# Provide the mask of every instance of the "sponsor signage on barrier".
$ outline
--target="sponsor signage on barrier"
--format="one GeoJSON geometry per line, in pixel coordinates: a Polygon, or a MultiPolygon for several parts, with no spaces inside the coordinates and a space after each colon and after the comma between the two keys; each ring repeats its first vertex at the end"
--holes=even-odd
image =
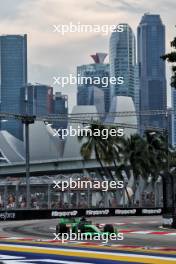
{"type": "Polygon", "coordinates": [[[22,220],[43,219],[48,219],[64,217],[78,217],[85,216],[89,217],[104,216],[132,216],[153,215],[160,215],[164,212],[162,208],[104,208],[100,209],[96,208],[94,209],[77,209],[55,210],[17,210],[1,211],[0,214],[0,221],[15,220],[22,220]]]}
{"type": "Polygon", "coordinates": [[[136,212],[137,214],[137,209],[115,209],[115,215],[137,215],[136,212]]]}
{"type": "Polygon", "coordinates": [[[73,210],[71,211],[62,211],[64,212],[60,211],[52,211],[51,213],[51,217],[76,217],[78,215],[78,211],[77,210],[73,210]]]}
{"type": "Polygon", "coordinates": [[[152,215],[150,214],[160,215],[162,213],[162,209],[142,209],[142,215],[152,215]]]}
{"type": "Polygon", "coordinates": [[[0,220],[11,220],[16,219],[16,213],[15,212],[11,213],[13,212],[3,212],[1,213],[0,214],[0,220]]]}
{"type": "Polygon", "coordinates": [[[110,214],[110,210],[108,209],[103,209],[99,210],[86,210],[85,215],[88,216],[108,216],[110,214]]]}
{"type": "Polygon", "coordinates": [[[173,218],[163,218],[163,226],[171,226],[173,223],[173,218]]]}

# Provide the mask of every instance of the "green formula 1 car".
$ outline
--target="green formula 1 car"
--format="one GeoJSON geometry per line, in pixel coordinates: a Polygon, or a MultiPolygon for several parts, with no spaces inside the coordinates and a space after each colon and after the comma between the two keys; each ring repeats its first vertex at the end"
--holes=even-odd
{"type": "Polygon", "coordinates": [[[89,234],[94,235],[107,233],[106,234],[118,234],[117,227],[116,227],[110,224],[107,224],[102,227],[98,224],[93,224],[91,223],[93,222],[89,221],[83,217],[84,218],[63,218],[59,219],[59,221],[56,227],[56,234],[60,234],[61,235],[65,233],[71,233],[69,232],[76,233],[89,234]]]}

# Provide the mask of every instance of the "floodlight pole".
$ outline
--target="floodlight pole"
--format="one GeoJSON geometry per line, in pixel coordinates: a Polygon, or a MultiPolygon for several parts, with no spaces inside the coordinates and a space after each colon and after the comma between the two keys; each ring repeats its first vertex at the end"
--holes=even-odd
{"type": "Polygon", "coordinates": [[[172,223],[172,227],[175,228],[176,228],[176,221],[175,204],[175,183],[173,175],[170,173],[170,169],[169,152],[169,132],[168,115],[168,111],[166,111],[165,119],[166,123],[165,134],[166,139],[167,153],[167,172],[165,176],[164,174],[163,181],[163,201],[164,211],[166,210],[167,212],[168,208],[168,193],[166,189],[168,188],[168,187],[167,183],[169,179],[169,187],[171,191],[171,213],[173,221],[172,223]]]}
{"type": "Polygon", "coordinates": [[[31,205],[31,201],[30,184],[30,154],[29,137],[29,125],[34,123],[35,119],[35,116],[30,116],[26,115],[22,117],[22,122],[25,126],[25,159],[26,179],[27,203],[27,209],[30,209],[31,205]]]}
{"type": "Polygon", "coordinates": [[[22,118],[22,122],[25,126],[25,158],[26,182],[26,188],[27,202],[26,206],[28,210],[29,209],[31,208],[31,200],[30,183],[30,153],[29,136],[29,125],[34,123],[36,117],[34,116],[30,116],[29,113],[29,107],[28,102],[29,104],[28,91],[28,87],[26,83],[25,88],[25,101],[24,99],[25,107],[25,114],[22,118]]]}

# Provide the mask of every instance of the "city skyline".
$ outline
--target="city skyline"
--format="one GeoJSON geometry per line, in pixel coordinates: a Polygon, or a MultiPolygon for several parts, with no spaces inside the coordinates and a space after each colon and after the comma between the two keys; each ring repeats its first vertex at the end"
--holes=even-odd
{"type": "Polygon", "coordinates": [[[7,0],[1,1],[0,20],[0,243],[0,264],[25,263],[95,264],[126,263],[172,263],[176,262],[176,81],[176,35],[175,0],[88,0],[7,0]]]}
{"type": "MultiPolygon", "coordinates": [[[[163,4],[160,0],[151,3],[145,0],[143,1],[99,1],[86,3],[72,0],[67,2],[70,8],[68,9],[62,0],[59,1],[51,0],[50,5],[41,0],[35,1],[25,1],[15,0],[10,4],[11,8],[7,10],[7,3],[2,5],[2,11],[0,17],[0,30],[1,34],[21,34],[28,33],[29,67],[29,81],[48,84],[52,86],[52,76],[58,74],[58,72],[62,75],[67,75],[71,72],[76,74],[76,66],[91,63],[87,59],[90,54],[97,52],[108,52],[108,43],[110,34],[106,36],[101,33],[70,33],[63,36],[53,33],[53,24],[67,24],[71,21],[75,22],[79,22],[83,24],[117,24],[125,22],[131,26],[136,36],[136,29],[142,15],[146,12],[157,13],[161,15],[163,22],[166,26],[166,50],[169,51],[169,45],[175,34],[174,21],[174,1],[167,1],[163,4]],[[83,10],[87,15],[83,15],[83,10]],[[75,10],[75,13],[69,10],[75,10]],[[4,32],[4,27],[7,30],[4,32]]],[[[74,87],[66,87],[62,92],[69,95],[70,112],[76,101],[76,86],[74,87]]],[[[169,76],[167,73],[168,86],[169,88],[169,76]]],[[[59,91],[58,86],[54,91],[59,91]]]]}

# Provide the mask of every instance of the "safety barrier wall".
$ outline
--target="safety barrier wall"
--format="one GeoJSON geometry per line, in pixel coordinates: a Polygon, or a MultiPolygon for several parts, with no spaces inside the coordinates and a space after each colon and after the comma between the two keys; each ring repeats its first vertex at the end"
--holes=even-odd
{"type": "Polygon", "coordinates": [[[1,211],[0,214],[0,221],[24,220],[45,219],[51,219],[63,217],[79,217],[84,216],[89,217],[93,217],[116,216],[141,216],[158,215],[162,215],[163,211],[163,208],[107,208],[103,209],[97,208],[99,209],[81,209],[53,210],[15,210],[1,211]]]}

